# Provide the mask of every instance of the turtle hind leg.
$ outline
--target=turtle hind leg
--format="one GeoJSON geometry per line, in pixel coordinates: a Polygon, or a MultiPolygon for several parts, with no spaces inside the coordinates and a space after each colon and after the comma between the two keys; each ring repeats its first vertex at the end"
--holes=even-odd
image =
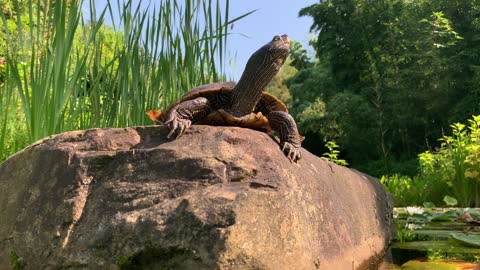
{"type": "Polygon", "coordinates": [[[295,122],[292,116],[286,112],[282,111],[272,111],[266,116],[272,129],[280,134],[280,143],[283,153],[288,157],[290,161],[295,162],[301,159],[301,154],[300,150],[301,146],[301,142],[303,141],[304,137],[300,136],[295,122]]]}
{"type": "Polygon", "coordinates": [[[187,129],[191,126],[192,122],[195,122],[205,117],[211,110],[208,99],[203,97],[199,97],[194,99],[185,101],[180,103],[174,107],[167,113],[162,115],[162,123],[168,127],[171,130],[167,136],[167,139],[176,134],[176,138],[177,138],[183,135],[187,129]]]}

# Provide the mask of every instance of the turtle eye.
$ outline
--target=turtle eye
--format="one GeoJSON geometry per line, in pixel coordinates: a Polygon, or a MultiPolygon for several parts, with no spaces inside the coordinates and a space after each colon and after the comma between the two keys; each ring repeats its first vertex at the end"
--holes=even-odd
{"type": "Polygon", "coordinates": [[[275,41],[276,41],[280,40],[280,36],[276,35],[273,39],[275,41]]]}

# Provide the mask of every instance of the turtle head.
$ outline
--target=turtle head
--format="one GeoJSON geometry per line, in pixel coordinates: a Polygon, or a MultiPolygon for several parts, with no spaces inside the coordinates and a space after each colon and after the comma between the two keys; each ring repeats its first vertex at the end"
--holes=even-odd
{"type": "Polygon", "coordinates": [[[288,54],[290,46],[290,40],[289,35],[285,34],[281,36],[277,35],[273,37],[273,39],[263,47],[268,51],[267,53],[273,60],[274,58],[273,64],[277,70],[277,71],[281,68],[285,61],[288,56],[288,54]]]}
{"type": "Polygon", "coordinates": [[[283,65],[287,58],[290,46],[290,40],[287,34],[280,36],[274,36],[272,40],[253,53],[247,63],[244,71],[239,81],[236,85],[232,92],[232,103],[230,112],[235,115],[246,115],[252,112],[260,99],[264,89],[278,72],[283,65]]]}
{"type": "Polygon", "coordinates": [[[288,55],[289,50],[290,46],[290,41],[289,36],[285,34],[281,36],[277,35],[269,42],[256,51],[250,58],[247,63],[244,73],[249,73],[255,77],[255,78],[260,79],[266,75],[265,79],[269,78],[268,79],[267,85],[274,75],[275,76],[283,65],[288,55]],[[251,74],[252,72],[255,74],[251,74]]]}

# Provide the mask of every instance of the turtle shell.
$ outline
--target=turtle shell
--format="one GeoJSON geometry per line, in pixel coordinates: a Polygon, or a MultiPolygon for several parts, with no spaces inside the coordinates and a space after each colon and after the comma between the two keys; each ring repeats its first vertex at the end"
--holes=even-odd
{"type": "Polygon", "coordinates": [[[235,87],[236,83],[232,81],[228,81],[230,82],[221,82],[208,84],[199,86],[192,89],[188,92],[180,99],[181,101],[190,100],[195,98],[201,96],[202,93],[214,93],[221,90],[222,89],[228,89],[232,90],[235,87]]]}
{"type": "MultiPolygon", "coordinates": [[[[198,97],[207,97],[220,91],[223,91],[224,93],[228,93],[232,91],[236,84],[235,82],[224,82],[208,84],[196,87],[192,89],[176,102],[175,104],[181,103],[181,102],[194,99],[198,97]]],[[[258,104],[255,112],[261,111],[265,112],[274,111],[281,111],[288,112],[286,105],[279,99],[275,96],[267,92],[263,92],[261,99],[258,104]]]]}
{"type": "Polygon", "coordinates": [[[166,116],[180,103],[200,97],[204,97],[210,100],[210,102],[215,103],[215,107],[219,108],[208,115],[203,119],[195,123],[198,124],[202,124],[220,126],[235,126],[253,129],[265,132],[271,132],[271,128],[269,124],[268,119],[264,116],[271,111],[280,111],[289,112],[286,106],[281,100],[269,93],[263,92],[262,96],[253,113],[242,117],[237,117],[226,112],[222,106],[223,101],[221,97],[218,97],[218,93],[221,92],[228,96],[235,86],[235,82],[220,82],[199,86],[192,89],[177,101],[167,107],[163,113],[156,110],[146,111],[147,115],[154,121],[158,123],[162,115],[166,116]]]}
{"type": "Polygon", "coordinates": [[[225,82],[213,83],[199,86],[192,89],[179,99],[173,103],[168,106],[164,111],[156,110],[149,110],[145,112],[148,117],[157,124],[163,124],[162,122],[169,114],[179,103],[197,98],[198,97],[204,97],[209,98],[223,89],[227,91],[231,91],[235,87],[236,83],[231,81],[229,82],[225,82]]]}

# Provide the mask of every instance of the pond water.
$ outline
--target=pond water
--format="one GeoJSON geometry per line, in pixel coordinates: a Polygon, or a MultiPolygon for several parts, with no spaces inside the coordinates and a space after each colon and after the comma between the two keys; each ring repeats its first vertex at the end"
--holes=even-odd
{"type": "Polygon", "coordinates": [[[407,208],[398,208],[394,209],[394,215],[396,219],[396,238],[391,249],[393,263],[383,267],[385,269],[400,269],[405,270],[426,269],[438,270],[447,269],[480,269],[480,209],[446,208],[429,208],[409,207],[407,208]]]}

